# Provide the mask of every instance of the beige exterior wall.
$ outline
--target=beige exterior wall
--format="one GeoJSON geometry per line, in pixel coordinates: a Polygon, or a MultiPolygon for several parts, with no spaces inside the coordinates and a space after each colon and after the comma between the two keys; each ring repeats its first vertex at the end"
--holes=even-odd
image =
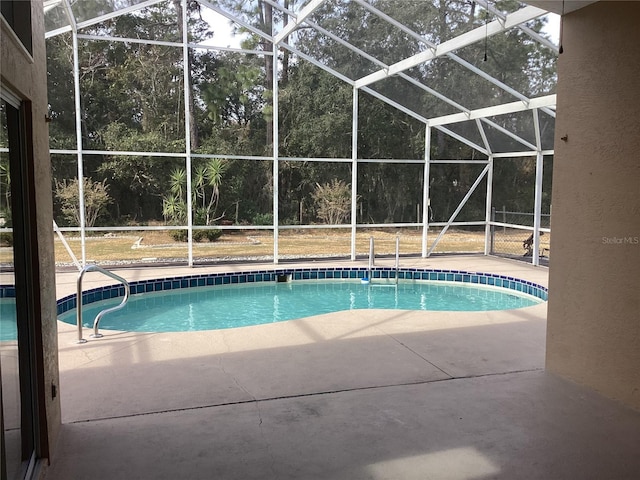
{"type": "Polygon", "coordinates": [[[564,53],[559,57],[558,70],[559,75],[553,187],[553,206],[550,277],[547,344],[547,370],[585,385],[640,410],[640,59],[638,47],[640,43],[640,2],[600,2],[565,15],[563,34],[564,53]]]}
{"type": "Polygon", "coordinates": [[[32,101],[34,170],[35,177],[37,220],[38,253],[40,261],[40,284],[43,330],[44,382],[44,401],[46,406],[49,440],[49,446],[52,450],[59,432],[61,421],[59,395],[54,399],[51,394],[51,385],[59,386],[56,307],[54,250],[53,246],[51,172],[48,139],[48,125],[45,119],[48,110],[47,93],[46,60],[43,11],[41,1],[35,0],[31,4],[33,40],[33,59],[25,54],[2,23],[0,55],[1,56],[0,75],[3,83],[9,87],[23,99],[32,101]]]}

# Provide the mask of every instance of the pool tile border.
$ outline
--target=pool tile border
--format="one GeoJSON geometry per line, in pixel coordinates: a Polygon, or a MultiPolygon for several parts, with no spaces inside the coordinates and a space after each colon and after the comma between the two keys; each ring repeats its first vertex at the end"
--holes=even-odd
{"type": "MultiPolygon", "coordinates": [[[[267,282],[277,282],[279,277],[290,277],[292,281],[303,280],[346,279],[363,279],[367,277],[368,267],[318,267],[316,268],[282,268],[271,270],[255,270],[230,273],[211,273],[195,275],[171,277],[130,282],[131,295],[152,292],[209,286],[267,282]]],[[[377,267],[371,270],[372,279],[395,279],[397,274],[398,279],[409,280],[425,280],[484,285],[514,290],[547,301],[549,289],[536,283],[508,276],[488,273],[441,269],[402,268],[397,271],[394,267],[377,267]]],[[[83,291],[82,298],[83,305],[107,299],[124,296],[124,287],[120,285],[111,285],[83,291]]],[[[57,300],[57,316],[77,307],[76,293],[57,300]]],[[[0,286],[0,298],[15,296],[15,286],[0,286]]]]}

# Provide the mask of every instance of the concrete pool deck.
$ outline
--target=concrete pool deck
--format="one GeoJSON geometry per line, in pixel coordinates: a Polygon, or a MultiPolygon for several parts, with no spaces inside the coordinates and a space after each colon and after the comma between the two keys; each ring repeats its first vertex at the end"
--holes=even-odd
{"type": "MultiPolygon", "coordinates": [[[[76,327],[58,322],[63,427],[54,462],[45,477],[50,480],[75,479],[443,479],[632,479],[640,469],[640,413],[625,408],[590,391],[544,372],[546,303],[518,310],[495,312],[350,311],[273,324],[217,331],[172,333],[134,333],[103,331],[105,337],[78,346],[76,327]]],[[[480,256],[456,256],[401,260],[402,267],[441,268],[505,274],[547,285],[548,270],[509,260],[480,256]]],[[[130,281],[217,271],[332,265],[363,266],[363,262],[314,262],[259,265],[225,265],[193,268],[179,267],[128,268],[114,271],[130,281]]],[[[58,274],[58,298],[75,292],[77,272],[58,274]]],[[[85,276],[84,289],[115,282],[96,273],[85,276]]],[[[391,265],[393,260],[378,259],[377,266],[391,265]]]]}

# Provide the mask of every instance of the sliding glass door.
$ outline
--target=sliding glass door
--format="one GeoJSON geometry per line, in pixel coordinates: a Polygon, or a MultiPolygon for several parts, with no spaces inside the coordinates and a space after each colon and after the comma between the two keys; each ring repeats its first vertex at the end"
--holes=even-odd
{"type": "Polygon", "coordinates": [[[0,104],[0,380],[0,479],[14,480],[27,478],[35,460],[34,384],[32,360],[32,324],[33,310],[30,305],[25,280],[28,265],[25,242],[26,215],[24,193],[22,188],[26,123],[22,105],[2,100],[0,104]]]}

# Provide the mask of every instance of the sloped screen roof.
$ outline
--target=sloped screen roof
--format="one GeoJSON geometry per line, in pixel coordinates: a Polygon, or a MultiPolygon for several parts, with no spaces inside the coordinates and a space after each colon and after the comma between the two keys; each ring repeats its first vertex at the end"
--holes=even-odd
{"type": "MultiPolygon", "coordinates": [[[[331,74],[429,125],[468,140],[468,144],[493,153],[550,148],[549,132],[553,131],[555,96],[555,62],[557,47],[541,30],[547,11],[512,1],[362,0],[188,0],[189,8],[198,7],[200,19],[209,22],[211,30],[190,47],[212,48],[216,43],[215,34],[223,24],[230,24],[238,37],[259,39],[238,50],[271,53],[272,45],[331,74]],[[522,113],[534,108],[538,109],[544,119],[542,128],[538,114],[522,113]],[[265,22],[264,9],[269,8],[274,21],[265,22]]],[[[44,0],[47,37],[70,31],[82,34],[85,29],[124,15],[142,15],[145,8],[158,4],[180,4],[179,0],[44,0]]],[[[163,41],[181,42],[178,38],[163,41]]]]}

